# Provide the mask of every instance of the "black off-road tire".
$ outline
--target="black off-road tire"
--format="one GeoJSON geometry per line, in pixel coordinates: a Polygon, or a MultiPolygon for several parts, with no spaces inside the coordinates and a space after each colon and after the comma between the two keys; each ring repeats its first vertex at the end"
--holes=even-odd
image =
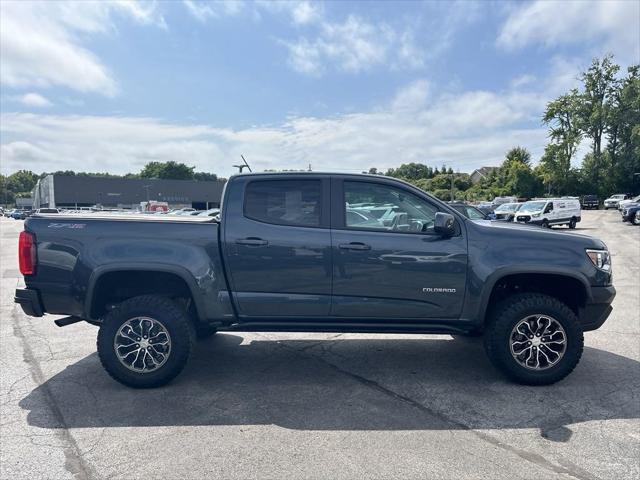
{"type": "Polygon", "coordinates": [[[195,330],[185,311],[172,301],[163,297],[151,295],[133,297],[121,303],[104,317],[98,333],[97,342],[98,355],[103,366],[109,375],[117,381],[127,386],[135,388],[154,388],[167,384],[181,372],[187,363],[193,348],[195,337],[195,330]],[[171,349],[165,363],[153,371],[141,373],[132,370],[123,365],[116,354],[114,344],[115,337],[121,326],[129,320],[138,317],[148,317],[160,322],[169,334],[171,349]]]}
{"type": "Polygon", "coordinates": [[[217,329],[215,326],[207,325],[196,325],[195,330],[196,336],[198,340],[201,340],[209,338],[213,336],[217,333],[217,329]]]}
{"type": "Polygon", "coordinates": [[[524,293],[511,296],[501,302],[493,311],[486,328],[484,338],[485,350],[492,364],[510,379],[515,382],[527,385],[548,385],[559,381],[571,373],[578,363],[581,357],[584,344],[583,331],[574,312],[565,304],[553,297],[547,295],[534,293],[524,293]],[[566,334],[566,349],[562,358],[554,365],[544,370],[532,370],[520,365],[512,355],[510,347],[510,338],[512,330],[520,321],[528,316],[537,314],[548,315],[560,323],[566,334]]]}

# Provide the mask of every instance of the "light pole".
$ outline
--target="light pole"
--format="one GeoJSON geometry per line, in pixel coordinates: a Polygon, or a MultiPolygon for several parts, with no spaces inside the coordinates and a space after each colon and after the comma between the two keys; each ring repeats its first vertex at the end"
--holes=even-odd
{"type": "Polygon", "coordinates": [[[150,199],[149,196],[149,188],[152,186],[150,185],[143,185],[143,187],[146,191],[146,195],[147,203],[148,204],[150,199]]]}

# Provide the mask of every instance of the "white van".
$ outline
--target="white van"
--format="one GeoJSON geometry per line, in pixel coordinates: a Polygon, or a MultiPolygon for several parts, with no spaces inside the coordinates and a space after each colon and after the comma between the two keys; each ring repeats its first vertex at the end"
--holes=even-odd
{"type": "Polygon", "coordinates": [[[576,227],[577,222],[581,222],[581,206],[578,198],[558,198],[556,199],[541,199],[525,202],[518,211],[515,217],[515,221],[519,223],[530,223],[540,225],[543,227],[548,228],[554,225],[567,225],[572,229],[576,227]]]}

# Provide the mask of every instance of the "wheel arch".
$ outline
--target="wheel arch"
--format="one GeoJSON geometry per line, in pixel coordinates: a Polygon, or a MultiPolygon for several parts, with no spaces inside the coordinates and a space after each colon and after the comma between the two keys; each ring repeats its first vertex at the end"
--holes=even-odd
{"type": "MultiPolygon", "coordinates": [[[[185,290],[178,293],[187,293],[194,306],[197,321],[205,317],[205,309],[201,295],[198,295],[198,288],[196,280],[186,268],[176,265],[164,264],[125,263],[101,266],[94,269],[90,276],[84,303],[84,310],[85,318],[92,320],[98,320],[103,311],[104,303],[101,288],[105,287],[105,280],[116,274],[133,274],[138,277],[146,275],[155,275],[162,274],[165,279],[170,278],[184,285],[185,290]]],[[[152,293],[154,292],[146,292],[142,289],[126,298],[152,293]]]]}
{"type": "Polygon", "coordinates": [[[588,281],[577,274],[558,268],[547,268],[543,270],[536,268],[527,268],[507,267],[493,272],[485,281],[481,296],[479,319],[484,325],[494,305],[511,294],[526,292],[543,293],[563,301],[577,314],[582,307],[591,300],[591,290],[588,281]]]}

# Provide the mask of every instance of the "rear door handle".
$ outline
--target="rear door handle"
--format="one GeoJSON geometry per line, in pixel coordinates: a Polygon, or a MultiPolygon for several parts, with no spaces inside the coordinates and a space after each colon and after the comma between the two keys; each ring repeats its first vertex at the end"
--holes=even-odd
{"type": "Polygon", "coordinates": [[[268,243],[268,241],[257,237],[247,237],[249,238],[237,239],[236,238],[235,243],[240,245],[255,246],[266,246],[268,243]]]}
{"type": "Polygon", "coordinates": [[[339,244],[339,248],[341,249],[352,250],[370,250],[372,246],[359,242],[350,242],[352,243],[347,243],[339,244]]]}

